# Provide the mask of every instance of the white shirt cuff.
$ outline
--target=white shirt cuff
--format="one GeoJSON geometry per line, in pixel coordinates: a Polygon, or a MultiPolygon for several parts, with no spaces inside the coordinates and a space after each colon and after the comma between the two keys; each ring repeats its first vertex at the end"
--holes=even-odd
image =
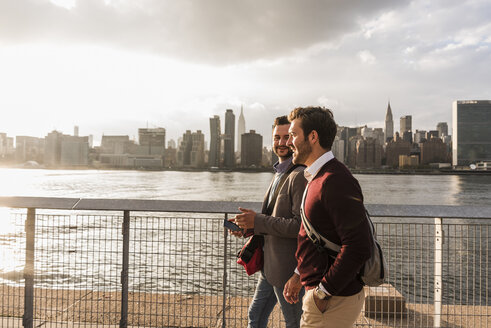
{"type": "Polygon", "coordinates": [[[332,296],[326,289],[321,282],[320,284],[319,282],[319,288],[329,296],[332,296]]]}

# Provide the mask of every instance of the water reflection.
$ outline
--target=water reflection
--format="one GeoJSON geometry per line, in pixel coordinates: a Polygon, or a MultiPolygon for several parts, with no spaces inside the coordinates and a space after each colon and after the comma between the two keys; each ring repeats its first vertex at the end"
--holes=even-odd
{"type": "Polygon", "coordinates": [[[0,283],[7,281],[20,281],[22,278],[22,272],[24,265],[23,259],[25,258],[25,243],[24,220],[23,216],[13,213],[8,209],[0,208],[0,283]]]}
{"type": "Polygon", "coordinates": [[[491,176],[468,176],[446,175],[356,175],[364,192],[365,202],[371,204],[400,204],[423,205],[487,205],[491,204],[491,176]]]}
{"type": "MultiPolygon", "coordinates": [[[[256,173],[230,172],[188,172],[172,171],[150,172],[141,171],[57,170],[0,169],[0,196],[32,196],[55,197],[159,199],[179,200],[242,201],[261,201],[273,174],[268,172],[256,173]]],[[[362,187],[366,203],[377,204],[447,205],[491,205],[491,175],[481,176],[433,175],[359,175],[355,175],[362,187]]]]}
{"type": "Polygon", "coordinates": [[[454,188],[454,192],[455,198],[463,204],[476,205],[491,205],[490,197],[491,193],[491,176],[476,176],[455,176],[456,180],[454,188]]]}

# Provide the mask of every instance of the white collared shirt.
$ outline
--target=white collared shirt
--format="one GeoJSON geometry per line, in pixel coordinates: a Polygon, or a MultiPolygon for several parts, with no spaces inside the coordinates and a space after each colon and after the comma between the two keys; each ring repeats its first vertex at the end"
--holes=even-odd
{"type": "Polygon", "coordinates": [[[309,166],[304,170],[304,175],[306,179],[309,183],[313,180],[319,171],[323,166],[325,164],[334,158],[332,151],[328,151],[322,155],[318,158],[309,166]]]}

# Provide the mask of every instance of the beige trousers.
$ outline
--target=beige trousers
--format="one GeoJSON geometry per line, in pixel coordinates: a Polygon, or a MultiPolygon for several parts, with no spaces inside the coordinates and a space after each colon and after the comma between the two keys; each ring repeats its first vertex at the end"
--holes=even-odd
{"type": "Polygon", "coordinates": [[[322,328],[326,327],[331,328],[348,328],[353,327],[353,325],[357,319],[362,309],[365,296],[363,288],[358,294],[350,296],[334,296],[329,299],[326,311],[322,314],[315,304],[313,297],[314,289],[309,289],[305,294],[303,298],[303,312],[300,324],[301,328],[322,328]]]}

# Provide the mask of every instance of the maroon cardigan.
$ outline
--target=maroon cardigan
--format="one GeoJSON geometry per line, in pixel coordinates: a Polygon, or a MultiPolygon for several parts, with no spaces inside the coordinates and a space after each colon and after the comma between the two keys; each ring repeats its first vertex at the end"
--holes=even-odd
{"type": "Polygon", "coordinates": [[[334,158],[325,164],[310,183],[305,200],[304,208],[307,218],[319,233],[331,241],[342,246],[341,250],[336,259],[329,258],[326,252],[322,253],[318,250],[307,236],[303,224],[301,225],[298,237],[298,244],[296,254],[301,281],[303,285],[308,287],[316,286],[321,282],[326,289],[331,295],[350,296],[359,292],[364,287],[356,276],[364,262],[370,257],[370,253],[372,240],[370,235],[368,222],[366,218],[362,192],[358,182],[352,175],[345,165],[334,158]]]}

